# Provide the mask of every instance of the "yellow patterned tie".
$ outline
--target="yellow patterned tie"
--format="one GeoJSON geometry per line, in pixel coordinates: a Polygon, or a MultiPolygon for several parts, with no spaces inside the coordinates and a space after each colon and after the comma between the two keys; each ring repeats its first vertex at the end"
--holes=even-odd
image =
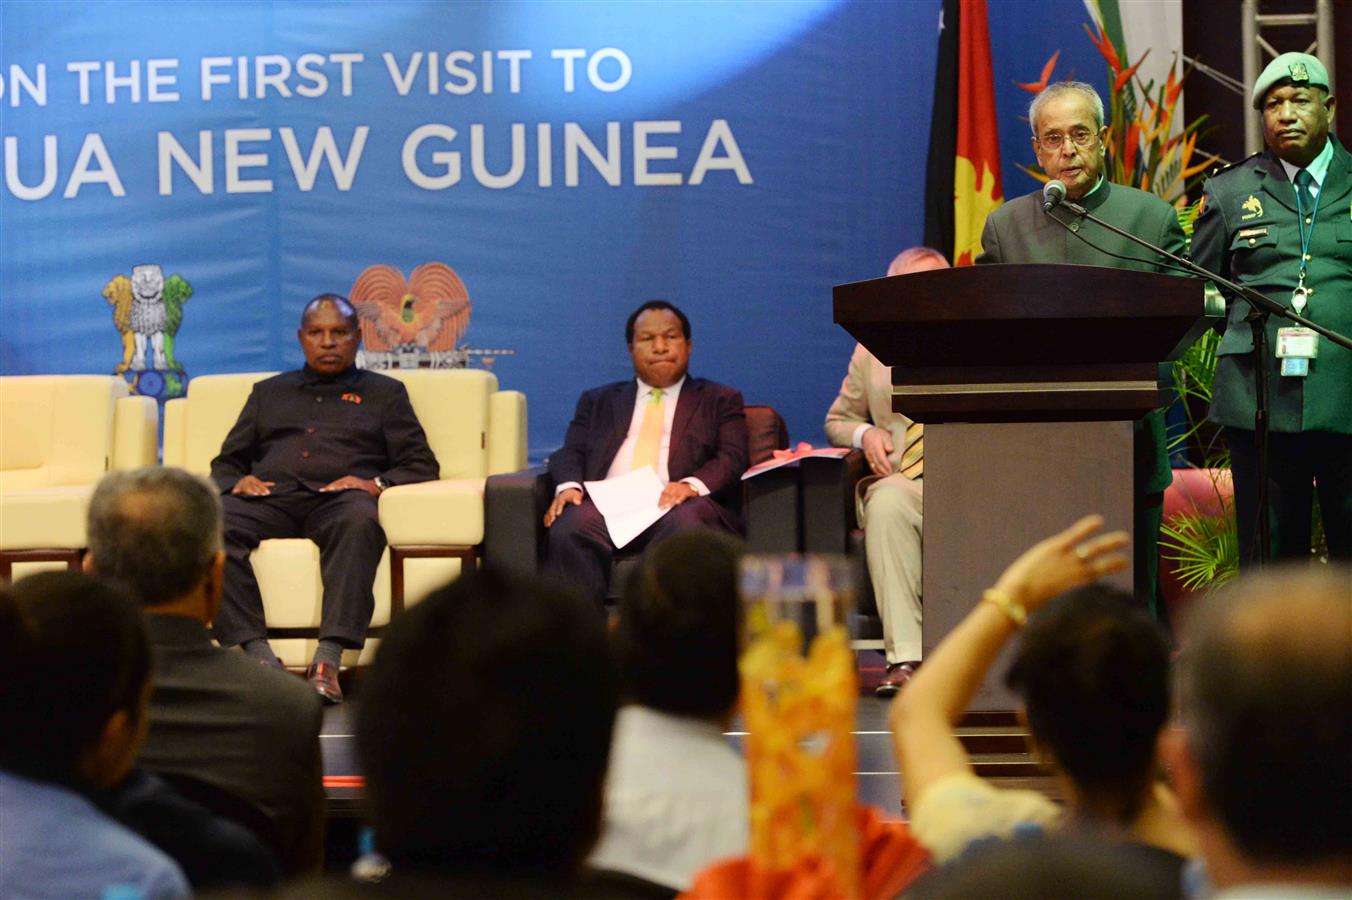
{"type": "Polygon", "coordinates": [[[901,458],[900,472],[906,477],[913,480],[922,476],[923,472],[923,424],[918,422],[912,422],[907,426],[904,437],[906,445],[901,458]]]}
{"type": "Polygon", "coordinates": [[[631,471],[635,471],[645,466],[651,466],[656,472],[662,434],[665,428],[665,414],[661,388],[653,388],[645,408],[631,464],[631,471]]]}

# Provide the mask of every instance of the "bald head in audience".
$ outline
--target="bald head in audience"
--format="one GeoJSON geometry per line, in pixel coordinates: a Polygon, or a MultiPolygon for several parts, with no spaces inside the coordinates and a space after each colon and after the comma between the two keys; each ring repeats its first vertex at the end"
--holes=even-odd
{"type": "Polygon", "coordinates": [[[156,466],[110,474],[101,481],[91,499],[88,515],[89,551],[85,558],[85,569],[96,576],[120,582],[151,613],[185,615],[210,623],[219,609],[225,556],[222,547],[221,505],[215,489],[203,479],[174,467],[156,466]]]}
{"type": "Polygon", "coordinates": [[[1247,885],[1352,885],[1352,568],[1306,567],[1270,571],[1239,582],[1205,601],[1191,617],[1180,672],[1182,732],[1174,735],[1169,750],[1180,801],[1199,833],[1210,877],[1221,891],[1247,885]]]}

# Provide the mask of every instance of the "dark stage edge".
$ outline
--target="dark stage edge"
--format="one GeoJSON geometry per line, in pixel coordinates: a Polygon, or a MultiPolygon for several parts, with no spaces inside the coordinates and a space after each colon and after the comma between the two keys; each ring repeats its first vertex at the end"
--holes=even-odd
{"type": "MultiPolygon", "coordinates": [[[[891,732],[887,724],[888,702],[874,696],[871,690],[883,673],[881,658],[870,652],[862,652],[860,670],[861,691],[857,706],[854,736],[857,748],[856,782],[859,802],[880,808],[888,819],[902,819],[901,784],[891,745],[891,732]]],[[[356,705],[360,700],[360,676],[349,682],[345,676],[349,700],[344,704],[326,709],[321,739],[330,818],[360,818],[362,806],[363,788],[351,780],[360,776],[353,733],[356,705]]],[[[734,730],[727,734],[730,743],[740,751],[745,733],[734,730]]]]}

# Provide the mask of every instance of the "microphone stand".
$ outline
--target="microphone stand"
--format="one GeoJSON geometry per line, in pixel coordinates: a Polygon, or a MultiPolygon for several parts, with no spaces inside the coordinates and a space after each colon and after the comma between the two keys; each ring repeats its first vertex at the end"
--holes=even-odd
{"type": "Polygon", "coordinates": [[[1248,303],[1249,311],[1246,317],[1252,330],[1255,360],[1254,365],[1256,394],[1254,430],[1259,474],[1258,497],[1258,537],[1257,560],[1260,567],[1270,558],[1270,527],[1268,505],[1268,436],[1269,432],[1267,360],[1268,356],[1267,321],[1272,314],[1312,330],[1340,346],[1352,351],[1352,339],[1308,319],[1258,291],[1211,272],[1192,261],[1174,254],[1091,214],[1083,206],[1070,200],[1056,200],[1054,194],[1048,200],[1055,201],[1044,207],[1044,212],[1064,227],[1070,228],[1065,222],[1050,213],[1057,204],[1065,207],[1073,213],[1170,260],[1192,273],[1234,293],[1248,303]]]}

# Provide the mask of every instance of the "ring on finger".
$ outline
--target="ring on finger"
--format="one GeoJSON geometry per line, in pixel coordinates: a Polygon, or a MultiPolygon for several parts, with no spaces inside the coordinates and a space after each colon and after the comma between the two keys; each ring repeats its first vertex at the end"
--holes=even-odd
{"type": "Polygon", "coordinates": [[[1089,562],[1089,551],[1085,545],[1082,544],[1075,547],[1074,552],[1077,558],[1082,562],[1089,562]]]}

